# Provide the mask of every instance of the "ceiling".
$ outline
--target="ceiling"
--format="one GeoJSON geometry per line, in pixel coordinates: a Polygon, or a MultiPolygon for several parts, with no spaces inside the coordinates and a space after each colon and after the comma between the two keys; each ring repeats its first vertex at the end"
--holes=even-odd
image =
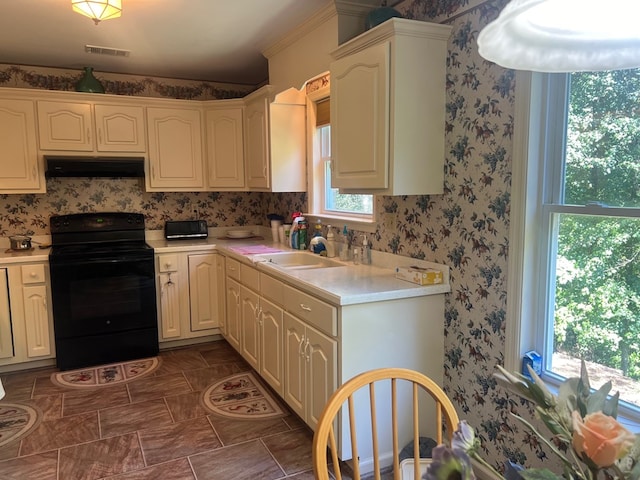
{"type": "Polygon", "coordinates": [[[71,0],[3,0],[0,21],[0,63],[78,69],[88,65],[94,67],[95,71],[257,85],[268,79],[268,65],[261,52],[323,8],[333,3],[333,0],[122,0],[123,9],[121,18],[104,21],[97,25],[90,19],[71,11],[71,0]],[[130,50],[129,58],[85,53],[86,44],[96,46],[130,50]]]}

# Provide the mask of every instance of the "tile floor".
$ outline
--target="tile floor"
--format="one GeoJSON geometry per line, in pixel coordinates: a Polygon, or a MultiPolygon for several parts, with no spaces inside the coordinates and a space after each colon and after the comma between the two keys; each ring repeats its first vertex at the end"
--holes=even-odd
{"type": "Polygon", "coordinates": [[[122,480],[204,480],[283,479],[312,480],[311,447],[313,434],[300,419],[293,414],[270,420],[233,420],[209,414],[200,404],[199,397],[202,390],[220,378],[251,369],[225,340],[160,353],[163,363],[153,375],[126,384],[87,390],[70,390],[53,385],[48,378],[55,369],[50,369],[1,375],[7,395],[3,401],[35,405],[44,413],[41,423],[23,439],[0,447],[0,480],[84,480],[99,479],[122,480]]]}

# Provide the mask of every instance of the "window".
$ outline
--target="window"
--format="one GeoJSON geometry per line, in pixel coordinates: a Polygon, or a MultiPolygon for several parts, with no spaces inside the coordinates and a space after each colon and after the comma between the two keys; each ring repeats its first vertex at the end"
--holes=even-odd
{"type": "Polygon", "coordinates": [[[516,346],[507,345],[511,363],[527,349],[535,349],[543,354],[543,375],[549,383],[580,374],[580,359],[586,360],[593,388],[610,379],[630,412],[640,405],[640,70],[583,72],[566,75],[534,74],[522,82],[531,90],[528,116],[531,122],[522,143],[528,145],[521,151],[527,158],[526,168],[517,170],[518,160],[514,157],[514,174],[527,188],[521,199],[514,199],[514,215],[521,215],[512,227],[523,234],[515,233],[516,258],[510,259],[514,271],[524,271],[523,281],[513,283],[516,300],[511,300],[510,313],[522,318],[520,328],[507,333],[507,342],[515,340],[516,346]]]}
{"type": "Polygon", "coordinates": [[[341,194],[337,188],[332,188],[331,183],[331,129],[330,125],[317,126],[316,135],[320,144],[320,161],[323,166],[323,176],[321,180],[323,181],[322,198],[320,210],[325,214],[336,215],[362,215],[371,216],[373,212],[373,196],[364,194],[341,194]]]}
{"type": "Polygon", "coordinates": [[[357,229],[366,231],[376,227],[373,223],[374,213],[374,195],[340,193],[337,188],[332,188],[331,181],[331,133],[329,103],[329,88],[327,87],[309,94],[309,104],[308,102],[310,139],[311,150],[309,155],[310,161],[309,170],[310,174],[309,183],[310,187],[309,206],[312,216],[316,216],[326,219],[328,223],[335,221],[339,226],[343,223],[352,224],[357,224],[357,229]]]}

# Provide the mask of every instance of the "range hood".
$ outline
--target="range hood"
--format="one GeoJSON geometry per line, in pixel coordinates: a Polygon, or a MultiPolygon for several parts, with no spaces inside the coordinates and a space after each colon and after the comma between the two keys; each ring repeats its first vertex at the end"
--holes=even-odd
{"type": "Polygon", "coordinates": [[[144,157],[91,157],[69,156],[45,156],[46,168],[45,176],[48,178],[55,177],[144,177],[144,157]]]}

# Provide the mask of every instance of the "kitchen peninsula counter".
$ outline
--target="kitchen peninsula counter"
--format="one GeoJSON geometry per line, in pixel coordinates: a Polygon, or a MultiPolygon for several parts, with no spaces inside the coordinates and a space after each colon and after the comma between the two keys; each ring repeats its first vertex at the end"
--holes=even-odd
{"type": "Polygon", "coordinates": [[[257,239],[231,240],[210,235],[207,239],[195,240],[174,240],[168,241],[162,238],[147,237],[147,242],[157,254],[177,252],[202,253],[215,251],[251,266],[301,290],[335,305],[341,306],[441,294],[450,292],[449,277],[449,268],[443,265],[376,251],[372,251],[373,265],[357,265],[347,261],[339,261],[337,257],[331,260],[340,262],[344,266],[311,269],[287,270],[260,260],[256,254],[244,254],[237,252],[248,247],[258,247],[263,246],[267,249],[275,249],[285,252],[295,251],[281,244],[272,242],[265,237],[257,239]],[[422,286],[395,278],[395,267],[416,265],[442,270],[444,280],[442,284],[422,286]]]}

